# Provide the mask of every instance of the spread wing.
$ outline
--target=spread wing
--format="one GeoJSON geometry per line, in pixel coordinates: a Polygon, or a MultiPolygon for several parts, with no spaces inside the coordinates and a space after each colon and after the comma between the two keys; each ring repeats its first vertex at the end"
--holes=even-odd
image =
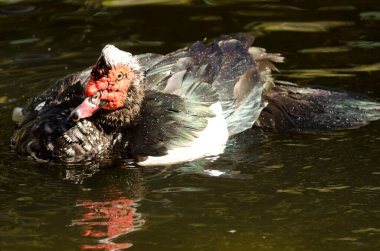
{"type": "Polygon", "coordinates": [[[271,62],[281,62],[283,59],[280,55],[267,53],[264,49],[254,47],[250,47],[253,42],[253,38],[247,35],[242,34],[238,34],[234,36],[222,36],[214,41],[209,47],[200,42],[197,42],[187,48],[176,51],[163,56],[152,54],[148,54],[140,55],[140,61],[149,65],[149,67],[144,68],[146,76],[146,85],[147,89],[159,91],[170,92],[172,84],[181,81],[184,83],[189,82],[204,82],[208,83],[214,87],[218,93],[230,135],[236,134],[251,127],[257,119],[260,113],[266,104],[262,98],[262,93],[264,89],[271,85],[272,81],[270,75],[270,71],[276,69],[271,62]]]}

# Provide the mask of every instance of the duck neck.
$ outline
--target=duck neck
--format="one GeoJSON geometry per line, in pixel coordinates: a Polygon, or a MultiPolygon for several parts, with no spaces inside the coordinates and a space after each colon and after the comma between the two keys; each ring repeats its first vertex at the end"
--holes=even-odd
{"type": "Polygon", "coordinates": [[[130,126],[137,117],[140,111],[142,102],[144,97],[144,89],[142,84],[137,85],[132,85],[128,93],[127,99],[125,100],[124,107],[116,110],[105,110],[101,109],[92,116],[92,120],[95,121],[102,126],[103,129],[108,132],[114,132],[122,130],[130,126]]]}

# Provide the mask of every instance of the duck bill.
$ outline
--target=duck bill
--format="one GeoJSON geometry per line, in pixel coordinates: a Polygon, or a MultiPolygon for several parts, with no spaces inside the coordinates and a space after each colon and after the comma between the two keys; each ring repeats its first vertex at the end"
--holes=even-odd
{"type": "Polygon", "coordinates": [[[99,102],[98,102],[95,104],[91,102],[91,97],[88,97],[84,99],[84,100],[80,105],[73,110],[69,116],[69,120],[70,119],[74,121],[77,121],[81,119],[91,117],[100,107],[99,102]]]}

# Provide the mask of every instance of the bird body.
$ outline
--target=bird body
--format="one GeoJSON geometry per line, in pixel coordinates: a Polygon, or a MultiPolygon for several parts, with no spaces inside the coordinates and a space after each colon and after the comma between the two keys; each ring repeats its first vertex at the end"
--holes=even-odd
{"type": "Polygon", "coordinates": [[[222,153],[229,137],[255,126],[274,131],[288,131],[327,130],[360,126],[380,118],[380,105],[368,98],[349,93],[309,88],[301,88],[294,84],[274,81],[270,72],[277,69],[273,63],[283,62],[283,58],[280,54],[268,53],[263,48],[251,47],[254,38],[243,34],[232,36],[222,36],[214,41],[210,46],[197,42],[186,48],[164,55],[148,53],[134,56],[111,45],[105,46],[95,65],[81,72],[72,74],[57,82],[44,93],[34,98],[22,112],[15,110],[14,117],[19,126],[13,137],[13,145],[18,153],[29,155],[39,161],[55,160],[60,162],[75,163],[96,158],[113,158],[114,155],[134,158],[139,165],[167,165],[222,153]]]}

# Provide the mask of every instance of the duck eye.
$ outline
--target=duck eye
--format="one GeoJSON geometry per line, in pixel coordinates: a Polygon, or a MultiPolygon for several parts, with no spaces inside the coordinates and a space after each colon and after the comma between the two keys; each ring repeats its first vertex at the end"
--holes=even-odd
{"type": "Polygon", "coordinates": [[[117,74],[117,80],[119,81],[123,79],[124,77],[123,72],[122,74],[121,72],[117,74]]]}

